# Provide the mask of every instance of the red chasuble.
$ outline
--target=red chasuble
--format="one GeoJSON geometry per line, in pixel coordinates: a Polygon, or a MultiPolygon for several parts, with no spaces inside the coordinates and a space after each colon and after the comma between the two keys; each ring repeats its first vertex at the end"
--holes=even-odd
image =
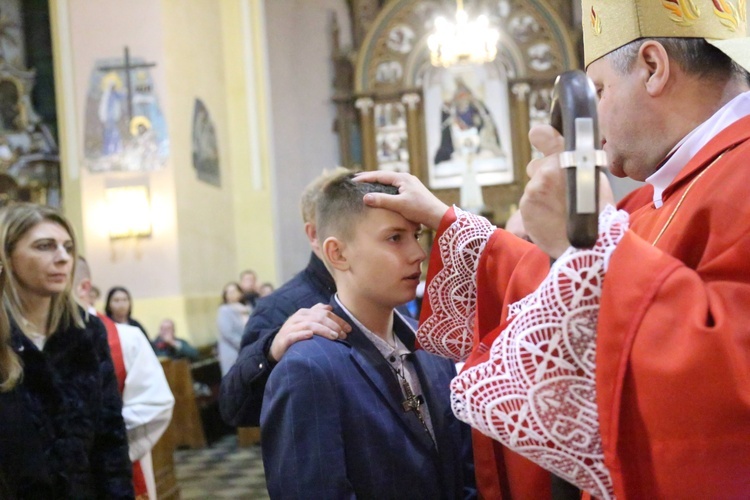
{"type": "Polygon", "coordinates": [[[745,117],[721,132],[692,159],[664,193],[662,207],[645,206],[631,215],[631,228],[613,254],[603,287],[597,339],[597,399],[605,459],[614,481],[616,495],[621,498],[746,498],[750,491],[750,189],[750,117],[745,117]]]}
{"type": "MultiPolygon", "coordinates": [[[[631,212],[630,227],[609,258],[601,292],[595,343],[596,359],[596,407],[605,462],[618,498],[742,498],[750,489],[750,253],[750,192],[747,181],[750,164],[750,116],[730,126],[708,143],[688,164],[663,195],[664,206],[656,210],[640,193],[629,198],[626,207],[631,212]]],[[[418,341],[426,349],[458,359],[469,357],[464,371],[487,360],[490,347],[510,319],[507,307],[536,289],[549,271],[548,258],[541,251],[501,230],[462,224],[451,209],[443,220],[437,236],[455,243],[459,257],[446,254],[444,245],[433,249],[418,341]]],[[[549,475],[537,466],[482,434],[476,433],[475,450],[479,488],[484,498],[542,498],[549,495],[549,475]]]]}

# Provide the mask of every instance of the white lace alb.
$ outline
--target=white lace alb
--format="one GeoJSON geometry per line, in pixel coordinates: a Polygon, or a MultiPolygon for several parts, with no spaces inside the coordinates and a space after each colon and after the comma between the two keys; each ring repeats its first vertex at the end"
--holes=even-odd
{"type": "Polygon", "coordinates": [[[599,217],[600,236],[593,249],[568,249],[553,265],[548,275],[536,291],[511,307],[512,322],[491,346],[489,361],[463,371],[451,384],[453,410],[458,418],[550,471],[599,498],[613,498],[612,480],[604,462],[596,402],[595,383],[596,330],[603,279],[610,256],[628,228],[628,214],[609,206],[599,217]]]}
{"type": "Polygon", "coordinates": [[[457,361],[464,361],[472,351],[474,319],[476,308],[476,273],[479,260],[488,240],[496,228],[484,218],[466,212],[454,206],[454,211],[457,219],[441,236],[436,243],[439,249],[443,267],[428,284],[426,292],[431,304],[432,313],[420,326],[416,335],[419,343],[424,349],[435,354],[457,361]]]}

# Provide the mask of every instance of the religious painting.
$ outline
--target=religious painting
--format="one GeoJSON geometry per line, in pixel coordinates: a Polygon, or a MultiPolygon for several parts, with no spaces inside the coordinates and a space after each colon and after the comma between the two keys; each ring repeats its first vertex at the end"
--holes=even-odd
{"type": "Polygon", "coordinates": [[[217,186],[221,185],[218,148],[216,133],[214,125],[207,108],[201,99],[195,99],[193,118],[192,149],[193,167],[199,180],[217,186]]]}
{"type": "Polygon", "coordinates": [[[529,67],[535,71],[542,73],[551,70],[555,64],[555,56],[549,43],[547,42],[539,42],[528,47],[527,52],[527,58],[529,67]]]}
{"type": "Polygon", "coordinates": [[[534,17],[526,13],[520,13],[511,18],[508,23],[509,30],[514,39],[518,40],[520,42],[525,43],[538,37],[538,36],[541,31],[541,27],[534,17]]]}
{"type": "Polygon", "coordinates": [[[3,133],[12,132],[23,131],[23,125],[20,121],[20,94],[17,83],[9,79],[2,79],[0,82],[0,129],[3,133]]]}
{"type": "Polygon", "coordinates": [[[511,184],[514,180],[511,132],[511,116],[509,106],[507,78],[496,65],[461,65],[448,68],[431,68],[423,78],[424,110],[428,166],[428,182],[431,189],[459,188],[467,174],[473,174],[480,186],[511,184]]]}
{"type": "Polygon", "coordinates": [[[388,48],[399,53],[404,54],[410,53],[413,47],[415,38],[415,34],[411,27],[401,24],[391,29],[388,35],[387,44],[388,48]]]}
{"type": "Polygon", "coordinates": [[[401,80],[403,76],[403,68],[400,62],[396,61],[384,61],[378,65],[376,73],[376,81],[379,83],[395,83],[401,80]]]}
{"type": "Polygon", "coordinates": [[[85,111],[85,126],[84,151],[87,167],[93,172],[126,171],[152,171],[164,167],[169,154],[169,142],[166,123],[155,92],[151,71],[152,63],[146,63],[140,58],[130,58],[126,48],[124,58],[101,59],[96,62],[90,76],[85,111]]]}
{"type": "Polygon", "coordinates": [[[399,101],[391,101],[389,102],[379,102],[374,105],[376,138],[376,152],[378,169],[400,172],[409,172],[408,134],[407,130],[406,111],[404,104],[399,101]]]}
{"type": "Polygon", "coordinates": [[[0,59],[12,66],[18,68],[24,68],[26,64],[26,52],[23,28],[23,16],[21,0],[3,0],[0,4],[0,59]]]}

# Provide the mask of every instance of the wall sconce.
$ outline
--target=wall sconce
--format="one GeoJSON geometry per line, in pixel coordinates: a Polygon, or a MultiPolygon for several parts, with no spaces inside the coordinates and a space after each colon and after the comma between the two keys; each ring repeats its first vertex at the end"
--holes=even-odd
{"type": "Polygon", "coordinates": [[[110,239],[151,236],[151,219],[150,200],[147,185],[123,186],[105,188],[105,193],[109,216],[107,221],[110,239]]]}

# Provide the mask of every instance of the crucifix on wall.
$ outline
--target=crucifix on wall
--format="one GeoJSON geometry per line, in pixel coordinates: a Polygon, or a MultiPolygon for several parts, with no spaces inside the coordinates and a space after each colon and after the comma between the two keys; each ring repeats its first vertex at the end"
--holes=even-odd
{"type": "Polygon", "coordinates": [[[131,72],[133,70],[145,68],[150,68],[157,65],[154,63],[133,63],[130,58],[129,49],[126,45],[124,48],[124,63],[120,65],[116,65],[100,67],[99,70],[106,73],[113,71],[124,71],[125,75],[125,80],[126,100],[128,116],[128,123],[132,124],[134,116],[133,113],[133,94],[131,72]]]}
{"type": "Polygon", "coordinates": [[[149,171],[163,167],[169,154],[169,138],[165,120],[159,105],[151,70],[157,64],[132,57],[127,45],[124,49],[124,57],[101,59],[94,62],[87,96],[84,150],[90,171],[149,171]]]}

